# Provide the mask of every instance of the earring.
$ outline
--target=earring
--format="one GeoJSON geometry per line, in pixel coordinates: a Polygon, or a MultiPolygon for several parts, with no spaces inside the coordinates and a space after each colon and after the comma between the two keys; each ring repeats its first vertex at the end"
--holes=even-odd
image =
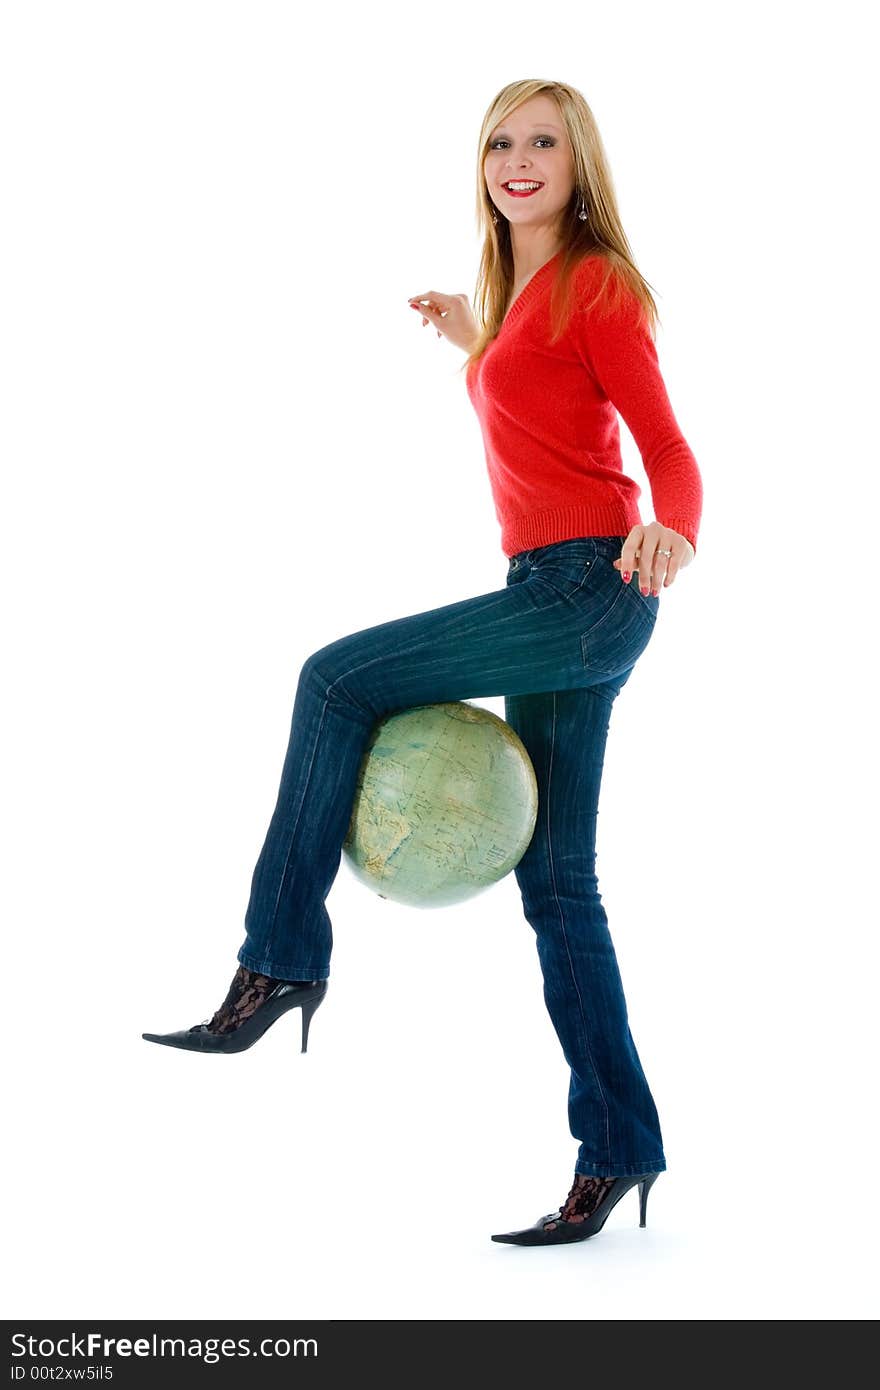
{"type": "Polygon", "coordinates": [[[493,225],[497,225],[498,219],[496,213],[493,208],[492,217],[493,225]]]}
{"type": "Polygon", "coordinates": [[[582,194],[582,203],[581,208],[578,214],[579,220],[587,220],[588,216],[586,209],[585,202],[582,194]]]}

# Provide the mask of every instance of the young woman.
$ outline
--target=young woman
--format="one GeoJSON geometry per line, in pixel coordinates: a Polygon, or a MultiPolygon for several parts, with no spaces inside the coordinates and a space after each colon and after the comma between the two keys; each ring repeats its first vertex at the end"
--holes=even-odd
{"type": "Polygon", "coordinates": [[[594,117],[581,93],[563,83],[524,81],[508,85],[494,99],[483,122],[478,164],[478,209],[485,237],[477,286],[479,324],[464,294],[423,293],[410,300],[423,322],[466,352],[466,389],[482,426],[488,470],[508,571],[502,589],[356,632],[313,652],[300,672],[277,802],[253,876],[238,967],[225,1000],[211,1018],[188,1029],[144,1039],[211,1053],[247,1049],[289,1008],[302,1007],[302,1050],[311,1017],[327,991],[333,933],[324,902],[338,870],[362,755],[374,724],[394,710],[437,702],[504,695],[506,718],[528,750],[538,781],[539,814],[530,845],[515,870],[526,918],[535,931],[546,1004],[571,1071],[568,1124],[579,1145],[573,1183],[563,1206],[522,1230],[492,1236],[493,1240],[540,1245],[583,1239],[598,1230],[628,1188],[639,1185],[641,1225],[649,1188],[666,1165],[657,1111],[631,1034],[621,980],[595,873],[595,837],[600,784],[611,707],[653,634],[661,593],[693,559],[702,506],[701,475],[671,409],[651,333],[657,306],[635,266],[619,220],[612,182],[594,117]],[[637,503],[641,488],[622,471],[617,410],[630,428],[643,458],[657,521],[643,525],[637,503]]]}

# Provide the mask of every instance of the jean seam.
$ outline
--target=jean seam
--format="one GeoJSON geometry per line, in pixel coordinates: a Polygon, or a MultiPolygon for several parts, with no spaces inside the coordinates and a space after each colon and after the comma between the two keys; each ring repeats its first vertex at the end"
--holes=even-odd
{"type": "Polygon", "coordinates": [[[557,889],[550,822],[551,785],[555,752],[555,741],[557,718],[557,694],[554,690],[552,704],[553,709],[547,779],[546,810],[546,830],[552,890],[558,911],[562,935],[571,972],[574,989],[577,998],[584,1048],[589,1060],[605,1112],[605,1141],[607,1162],[611,1164],[610,1127],[610,1111],[596,1067],[589,1041],[586,1017],[565,927],[565,917],[557,889]]]}
{"type": "MultiPolygon", "coordinates": [[[[353,674],[362,670],[371,665],[388,658],[388,654],[383,654],[370,658],[350,668],[337,677],[327,688],[327,695],[328,699],[335,686],[346,680],[353,674]]],[[[403,651],[394,653],[394,661],[398,662],[401,658],[411,655],[425,646],[429,646],[432,639],[421,637],[403,651]]],[[[363,709],[348,691],[344,691],[346,698],[356,709],[363,709]]],[[[382,717],[371,710],[362,710],[376,723],[382,717]]],[[[513,621],[521,616],[515,612],[502,621],[513,621]]],[[[312,668],[326,684],[326,678],[322,676],[316,667],[312,668]]],[[[498,591],[499,603],[504,597],[505,591],[498,591]]],[[[487,611],[491,611],[491,607],[497,605],[493,604],[487,606],[487,611]]],[[[494,599],[497,595],[493,592],[490,596],[494,599]]]]}
{"type": "Polygon", "coordinates": [[[281,967],[271,960],[267,966],[261,962],[249,966],[248,961],[259,962],[259,958],[254,952],[240,952],[238,957],[239,961],[252,971],[279,978],[298,979],[329,979],[329,967],[322,967],[318,972],[312,966],[288,965],[281,967]],[[242,954],[247,958],[242,960],[242,954]]]}
{"type": "Polygon", "coordinates": [[[322,711],[313,745],[309,769],[299,802],[296,818],[289,837],[288,847],[279,879],[279,885],[263,952],[264,957],[268,958],[271,954],[270,948],[273,941],[278,907],[283,889],[286,872],[292,851],[296,833],[307,797],[309,785],[314,767],[322,729],[329,701],[325,694],[322,711]]]}
{"type": "Polygon", "coordinates": [[[660,1174],[667,1171],[665,1158],[655,1158],[644,1164],[631,1163],[612,1165],[608,1165],[595,1161],[577,1159],[575,1165],[575,1172],[585,1176],[616,1176],[620,1177],[645,1176],[654,1173],[660,1174]],[[608,1166],[627,1169],[624,1173],[607,1174],[603,1170],[608,1166]],[[659,1168],[652,1166],[658,1163],[664,1164],[659,1168]]]}
{"type": "Polygon", "coordinates": [[[586,640],[592,637],[596,630],[609,619],[616,610],[617,606],[625,596],[624,592],[627,586],[621,581],[620,589],[611,605],[587,630],[580,635],[580,644],[582,660],[585,669],[592,670],[597,674],[610,674],[592,666],[589,653],[590,645],[586,640]]]}

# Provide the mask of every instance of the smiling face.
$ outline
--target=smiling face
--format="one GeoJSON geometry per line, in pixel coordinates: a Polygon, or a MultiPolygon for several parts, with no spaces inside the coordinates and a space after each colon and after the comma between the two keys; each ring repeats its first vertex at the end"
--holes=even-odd
{"type": "Polygon", "coordinates": [[[568,204],[574,187],[574,169],[569,141],[556,104],[551,97],[541,94],[521,103],[491,134],[484,163],[484,174],[490,198],[501,213],[515,226],[557,225],[559,217],[568,204]],[[537,191],[519,190],[517,184],[541,184],[537,191]]]}

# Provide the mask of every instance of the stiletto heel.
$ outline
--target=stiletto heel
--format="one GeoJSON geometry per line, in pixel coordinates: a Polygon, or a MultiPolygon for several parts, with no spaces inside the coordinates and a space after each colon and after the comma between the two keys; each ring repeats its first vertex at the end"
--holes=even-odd
{"type": "Polygon", "coordinates": [[[646,1227],[646,1211],[648,1194],[653,1183],[659,1175],[657,1172],[641,1179],[639,1183],[640,1209],[640,1227],[646,1227]]]}
{"type": "Polygon", "coordinates": [[[313,1000],[303,1003],[302,1008],[302,1038],[301,1053],[307,1052],[307,1041],[311,1020],[320,1003],[322,1002],[323,994],[313,1000]]]}
{"type": "Polygon", "coordinates": [[[604,1225],[611,1210],[628,1190],[638,1185],[640,1197],[640,1226],[644,1226],[648,1192],[660,1173],[654,1173],[614,1178],[598,1205],[590,1215],[579,1221],[572,1221],[562,1217],[562,1208],[541,1217],[531,1226],[520,1230],[491,1236],[492,1241],[534,1246],[581,1241],[599,1232],[604,1225]],[[554,1223],[550,1228],[545,1228],[545,1223],[554,1223]]]}
{"type": "Polygon", "coordinates": [[[145,1040],[168,1046],[204,1052],[229,1053],[244,1051],[260,1039],[273,1023],[291,1008],[302,1007],[302,1053],[306,1051],[308,1031],[312,1016],[327,994],[328,979],[311,981],[279,981],[246,1020],[230,1031],[221,1033],[210,1031],[204,1022],[187,1029],[165,1034],[142,1033],[145,1040]]]}

